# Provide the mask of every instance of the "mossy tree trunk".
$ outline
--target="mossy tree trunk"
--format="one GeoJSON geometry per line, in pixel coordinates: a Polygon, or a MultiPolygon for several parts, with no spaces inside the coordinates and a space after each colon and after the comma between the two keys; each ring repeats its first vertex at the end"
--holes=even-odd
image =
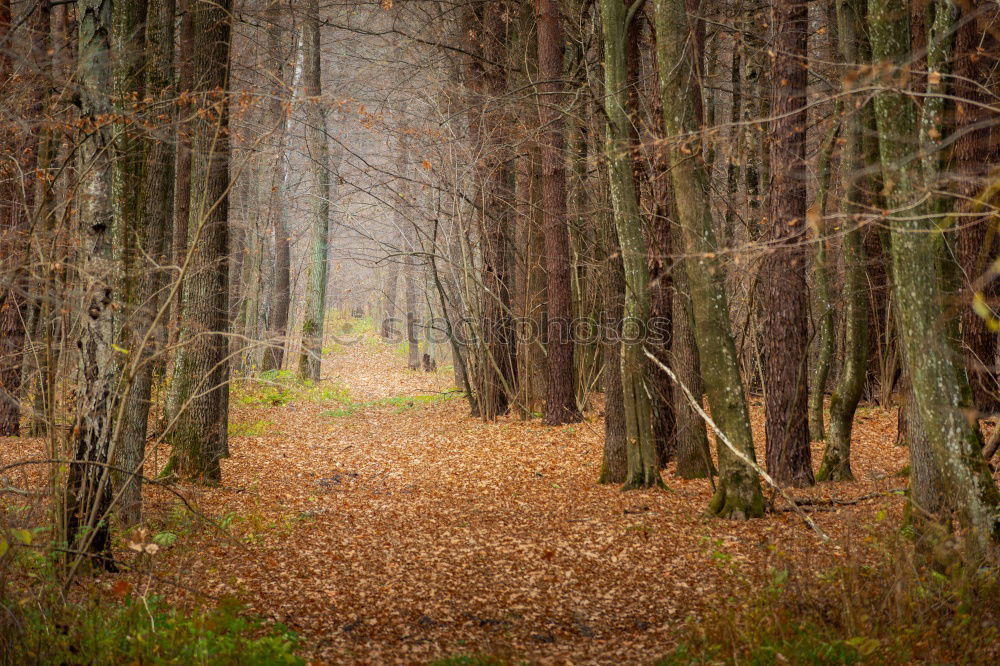
{"type": "MultiPolygon", "coordinates": [[[[864,175],[863,133],[866,126],[865,113],[870,107],[858,108],[852,96],[845,107],[846,117],[843,122],[843,143],[840,168],[843,196],[841,207],[843,222],[847,227],[842,236],[841,247],[843,262],[843,363],[837,385],[831,396],[829,435],[817,478],[821,481],[847,481],[853,479],[850,461],[851,437],[855,412],[864,388],[868,350],[869,287],[865,272],[865,251],[861,226],[864,212],[871,206],[865,197],[871,186],[864,175]]],[[[863,43],[864,13],[864,0],[837,0],[838,30],[841,55],[845,62],[860,65],[864,60],[861,55],[867,51],[863,43]]]]}
{"type": "Polygon", "coordinates": [[[624,311],[625,278],[614,222],[610,216],[602,217],[604,257],[603,264],[603,320],[601,330],[601,341],[604,359],[604,368],[605,432],[601,471],[598,483],[624,483],[628,464],[626,452],[627,435],[622,388],[621,343],[621,323],[624,311]]]}
{"type": "Polygon", "coordinates": [[[912,387],[912,397],[944,486],[963,525],[969,530],[966,542],[972,556],[985,555],[988,541],[1000,537],[1000,493],[982,456],[979,437],[962,412],[962,388],[953,363],[944,316],[938,242],[925,200],[918,147],[920,141],[916,104],[899,89],[900,77],[911,57],[908,5],[901,0],[869,0],[868,14],[874,60],[897,65],[874,100],[882,170],[890,216],[894,289],[904,356],[912,387]]]}
{"type": "Polygon", "coordinates": [[[601,7],[605,55],[605,112],[607,119],[605,151],[609,172],[612,205],[624,269],[625,285],[625,300],[621,352],[622,391],[626,425],[626,448],[628,467],[625,488],[640,488],[661,485],[659,458],[652,435],[651,406],[648,384],[648,363],[643,352],[645,329],[649,322],[650,304],[647,254],[634,177],[634,161],[630,144],[630,120],[627,108],[627,32],[633,13],[623,0],[601,0],[601,7]]]}
{"type": "MultiPolygon", "coordinates": [[[[698,158],[702,152],[694,101],[699,93],[687,48],[689,28],[683,0],[655,0],[659,74],[666,131],[673,139],[670,145],[671,170],[677,217],[682,229],[697,341],[702,373],[713,419],[741,454],[755,461],[748,410],[729,322],[726,292],[718,278],[721,274],[708,196],[708,175],[704,162],[698,158]]],[[[743,519],[763,515],[764,503],[759,481],[754,470],[720,442],[718,449],[720,481],[709,508],[713,514],[728,518],[743,519]]]]}
{"type": "Polygon", "coordinates": [[[307,130],[307,148],[312,169],[311,250],[308,271],[305,311],[302,329],[302,349],[299,361],[299,374],[304,378],[316,381],[320,380],[325,321],[325,311],[328,265],[330,202],[330,165],[326,121],[327,114],[322,97],[322,63],[319,6],[318,0],[308,0],[302,40],[304,93],[306,100],[307,130]]]}

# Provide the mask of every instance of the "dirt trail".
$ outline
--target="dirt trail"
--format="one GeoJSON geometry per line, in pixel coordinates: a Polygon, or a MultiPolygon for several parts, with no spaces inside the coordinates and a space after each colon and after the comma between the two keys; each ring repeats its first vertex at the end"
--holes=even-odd
{"type": "MultiPolygon", "coordinates": [[[[406,371],[404,358],[378,343],[340,350],[325,361],[324,376],[345,386],[357,405],[305,400],[274,407],[236,406],[234,423],[264,423],[261,436],[232,437],[232,458],[224,462],[224,488],[185,488],[202,512],[226,523],[230,536],[192,526],[163,554],[161,567],[189,586],[214,596],[237,595],[256,612],[286,623],[304,636],[310,657],[323,662],[418,663],[449,655],[491,653],[550,663],[632,663],[655,659],[675,644],[682,621],[725,593],[739,571],[765,566],[769,543],[779,542],[786,555],[818,567],[839,557],[838,548],[825,546],[793,515],[782,511],[742,525],[703,517],[710,494],[708,481],[684,481],[665,473],[670,491],[625,492],[595,484],[601,457],[603,425],[599,418],[555,429],[511,419],[490,425],[469,417],[465,400],[442,393],[451,387],[451,372],[426,373],[406,371]]],[[[892,420],[888,413],[872,411],[861,416],[855,468],[862,482],[821,487],[805,494],[849,497],[901,488],[903,480],[893,475],[905,464],[905,450],[891,448],[892,420]]],[[[815,516],[834,537],[864,529],[881,508],[896,516],[902,500],[893,495],[815,516]]],[[[177,520],[176,499],[152,490],[149,515],[157,530],[177,520]]],[[[177,588],[163,587],[163,592],[176,597],[177,588]]]]}

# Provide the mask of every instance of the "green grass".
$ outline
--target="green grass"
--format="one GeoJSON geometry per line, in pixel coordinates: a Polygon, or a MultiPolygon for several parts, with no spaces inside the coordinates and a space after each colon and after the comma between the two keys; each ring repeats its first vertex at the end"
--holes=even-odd
{"type": "Polygon", "coordinates": [[[332,418],[342,418],[350,416],[364,409],[382,407],[392,407],[394,412],[398,414],[408,410],[451,400],[462,395],[462,391],[452,390],[441,393],[409,396],[395,396],[367,402],[346,402],[337,408],[321,412],[321,416],[332,418]]]}
{"type": "Polygon", "coordinates": [[[316,383],[310,380],[302,380],[293,373],[284,370],[263,372],[257,378],[245,381],[238,384],[234,383],[231,390],[235,401],[242,405],[254,407],[263,407],[282,406],[290,403],[303,401],[318,402],[350,402],[349,392],[341,383],[328,381],[316,383]]]}
{"type": "Polygon", "coordinates": [[[93,599],[80,603],[58,603],[55,594],[46,602],[19,603],[12,600],[4,601],[0,623],[0,664],[50,663],[55,664],[150,664],[297,665],[306,663],[294,653],[299,645],[299,637],[282,624],[267,624],[261,619],[245,613],[241,605],[234,601],[223,601],[218,606],[189,612],[168,606],[157,596],[143,597],[133,596],[127,584],[122,581],[114,588],[121,600],[93,599]]]}
{"type": "Polygon", "coordinates": [[[241,437],[259,437],[264,436],[273,424],[273,423],[267,420],[262,419],[251,422],[243,423],[228,423],[228,432],[230,436],[241,437]]]}

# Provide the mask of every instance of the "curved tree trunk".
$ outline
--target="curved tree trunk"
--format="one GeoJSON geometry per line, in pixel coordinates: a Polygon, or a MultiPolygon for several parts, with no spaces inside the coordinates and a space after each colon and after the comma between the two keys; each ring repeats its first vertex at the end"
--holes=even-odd
{"type": "MultiPolygon", "coordinates": [[[[1000,537],[997,509],[1000,495],[980,451],[980,438],[960,409],[964,397],[950,354],[949,336],[939,328],[944,324],[937,238],[928,232],[932,223],[922,196],[922,176],[913,149],[919,141],[917,110],[912,99],[895,90],[881,90],[874,100],[884,181],[894,184],[886,196],[891,214],[893,276],[900,332],[915,405],[945,487],[963,524],[969,529],[966,542],[973,557],[986,553],[988,540],[1000,537]]],[[[874,59],[901,64],[910,60],[908,13],[903,0],[869,0],[869,19],[874,59]]]]}
{"type": "MultiPolygon", "coordinates": [[[[841,209],[849,226],[842,239],[844,274],[842,291],[844,300],[843,327],[843,364],[837,385],[831,397],[829,435],[817,479],[821,481],[845,481],[853,479],[850,461],[850,446],[855,412],[864,388],[868,351],[869,286],[865,274],[865,250],[861,226],[854,221],[870,206],[865,193],[871,191],[871,184],[864,174],[863,131],[870,124],[864,119],[870,116],[870,107],[858,110],[850,102],[846,106],[848,116],[844,122],[840,172],[843,184],[843,197],[841,209]]],[[[845,62],[861,63],[864,8],[862,0],[838,0],[838,31],[841,53],[845,62]]]]}
{"type": "Polygon", "coordinates": [[[627,436],[626,447],[628,470],[624,488],[637,488],[661,485],[659,457],[652,434],[651,413],[652,409],[648,387],[648,363],[643,352],[644,339],[639,332],[648,324],[650,308],[647,250],[643,233],[634,175],[634,162],[630,145],[630,131],[631,123],[627,109],[627,34],[631,15],[623,0],[601,0],[605,53],[605,111],[608,119],[606,151],[615,221],[624,269],[625,297],[621,361],[622,385],[627,436]]]}

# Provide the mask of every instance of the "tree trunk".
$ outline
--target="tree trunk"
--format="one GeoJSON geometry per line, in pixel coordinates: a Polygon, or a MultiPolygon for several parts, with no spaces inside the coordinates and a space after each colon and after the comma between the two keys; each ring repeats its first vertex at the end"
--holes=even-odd
{"type": "MultiPolygon", "coordinates": [[[[911,98],[891,87],[879,92],[874,101],[884,182],[889,183],[887,198],[891,224],[894,291],[905,360],[913,391],[913,399],[944,486],[964,526],[968,528],[967,542],[972,556],[984,555],[989,539],[1000,537],[1000,525],[996,517],[1000,495],[982,456],[979,436],[961,412],[961,387],[951,359],[948,336],[940,328],[944,321],[937,244],[927,206],[923,201],[921,167],[913,149],[919,142],[916,106],[911,98]]],[[[902,0],[869,0],[872,50],[875,60],[902,64],[911,58],[907,6],[902,0]]]]}
{"type": "Polygon", "coordinates": [[[604,300],[601,336],[604,358],[605,433],[601,472],[597,483],[623,483],[626,479],[628,464],[626,450],[627,432],[622,385],[621,350],[621,325],[624,312],[625,279],[623,265],[613,220],[609,217],[603,225],[603,245],[606,252],[603,264],[603,296],[604,300]]]}
{"type": "Polygon", "coordinates": [[[998,340],[996,331],[990,329],[1000,305],[1000,281],[988,274],[990,262],[1000,253],[1000,240],[991,215],[983,213],[983,208],[995,203],[996,197],[984,202],[976,202],[977,197],[990,185],[990,173],[1000,159],[1000,142],[997,138],[998,113],[990,104],[1000,86],[997,69],[1000,45],[995,27],[1000,19],[996,4],[981,0],[971,0],[957,4],[962,11],[955,39],[955,55],[953,68],[954,120],[955,139],[953,151],[956,182],[952,189],[959,198],[954,203],[958,212],[979,214],[971,217],[962,216],[958,234],[959,261],[967,280],[961,312],[961,323],[966,361],[976,408],[982,412],[1000,412],[1000,371],[998,367],[998,340]]]}
{"type": "Polygon", "coordinates": [[[479,412],[484,419],[491,420],[508,412],[516,383],[516,343],[511,312],[511,278],[510,199],[512,180],[509,151],[503,144],[503,138],[510,130],[509,118],[498,108],[507,84],[506,63],[510,39],[508,17],[510,8],[507,2],[495,1],[468,9],[466,32],[471,41],[469,52],[475,55],[467,61],[466,82],[475,94],[468,107],[482,111],[470,112],[470,128],[475,146],[484,156],[479,167],[481,194],[478,199],[482,261],[483,304],[482,302],[480,376],[476,381],[479,412]]]}
{"type": "Polygon", "coordinates": [[[544,421],[548,426],[580,421],[582,416],[576,404],[572,330],[570,268],[565,157],[565,137],[562,107],[565,103],[563,76],[563,38],[558,3],[554,0],[536,0],[537,32],[539,65],[538,110],[541,129],[542,195],[543,225],[545,241],[545,263],[547,279],[546,398],[544,421]]]}
{"type": "MultiPolygon", "coordinates": [[[[843,143],[840,165],[843,197],[841,208],[847,227],[841,242],[844,271],[842,291],[844,301],[843,322],[843,363],[837,385],[831,396],[829,435],[817,478],[821,481],[853,481],[850,459],[850,449],[854,415],[863,391],[867,366],[869,305],[864,242],[860,222],[862,214],[872,206],[865,193],[871,191],[871,184],[864,174],[865,166],[874,156],[863,153],[863,131],[869,125],[865,121],[865,109],[859,109],[849,97],[845,107],[847,116],[843,123],[843,143]]],[[[845,63],[861,63],[864,16],[863,0],[837,0],[838,30],[841,54],[845,63]]]]}
{"type": "MultiPolygon", "coordinates": [[[[159,228],[153,230],[143,208],[145,200],[152,192],[144,192],[145,180],[143,170],[152,171],[159,165],[144,163],[145,142],[140,133],[141,119],[134,117],[133,100],[143,98],[147,9],[146,0],[115,2],[112,41],[114,57],[114,110],[123,119],[116,124],[112,158],[112,200],[115,234],[122,263],[121,282],[115,289],[121,297],[123,326],[120,337],[129,357],[123,360],[123,375],[120,387],[122,404],[119,413],[112,414],[115,432],[112,484],[118,504],[114,511],[126,525],[136,524],[141,513],[141,478],[146,434],[151,373],[151,351],[147,333],[152,320],[148,300],[156,292],[152,274],[154,267],[145,266],[144,256],[159,257],[159,228]],[[149,245],[151,231],[157,234],[155,249],[149,245]]],[[[171,42],[169,52],[172,57],[173,46],[171,42]]]]}
{"type": "MultiPolygon", "coordinates": [[[[673,285],[672,330],[670,358],[680,383],[687,387],[696,398],[701,400],[704,392],[697,345],[694,335],[694,319],[686,268],[687,259],[681,258],[674,264],[673,285]]],[[[677,474],[684,479],[703,478],[715,473],[711,460],[706,425],[700,414],[696,412],[682,391],[676,389],[673,393],[673,403],[675,415],[677,474]]],[[[679,228],[675,224],[673,232],[676,241],[682,241],[679,228]]]]}
{"type": "Polygon", "coordinates": [[[774,78],[770,145],[771,154],[770,212],[769,217],[771,246],[765,258],[763,270],[766,280],[764,305],[767,333],[764,337],[765,424],[767,470],[781,485],[808,486],[814,483],[808,427],[808,306],[805,273],[806,192],[807,170],[805,155],[807,115],[806,110],[807,76],[808,6],[800,0],[774,0],[773,21],[776,39],[773,58],[774,78]]]}
{"type": "Polygon", "coordinates": [[[621,353],[621,374],[627,437],[626,446],[628,468],[625,489],[661,485],[659,456],[653,439],[648,378],[648,363],[643,352],[644,336],[641,331],[648,325],[650,311],[649,278],[646,248],[635,183],[630,131],[631,123],[627,107],[627,32],[632,16],[623,0],[601,0],[605,55],[605,110],[607,118],[606,152],[615,222],[623,263],[626,288],[621,353]]]}
{"type": "Polygon", "coordinates": [[[277,148],[275,156],[275,163],[271,165],[271,191],[269,199],[268,213],[274,247],[273,279],[271,305],[268,314],[267,328],[270,340],[263,360],[262,369],[266,371],[282,370],[287,342],[289,309],[291,297],[290,288],[290,275],[291,271],[288,204],[286,200],[288,175],[287,144],[288,117],[282,96],[285,85],[285,63],[288,54],[284,36],[286,31],[282,21],[281,6],[277,3],[271,3],[267,10],[269,24],[267,37],[269,64],[275,85],[268,111],[268,119],[276,134],[277,148]]]}
{"type": "Polygon", "coordinates": [[[191,192],[188,236],[192,250],[183,283],[182,336],[172,387],[173,425],[168,439],[174,448],[171,470],[196,482],[213,483],[221,480],[220,458],[228,454],[227,436],[229,379],[228,344],[229,318],[228,269],[229,247],[228,218],[229,164],[228,114],[228,57],[231,28],[231,5],[229,0],[219,0],[212,3],[194,3],[191,7],[193,26],[193,80],[196,84],[194,102],[199,110],[192,121],[191,192]]]}
{"type": "MultiPolygon", "coordinates": [[[[729,322],[727,296],[717,277],[721,274],[708,196],[708,176],[704,164],[688,156],[702,153],[695,104],[699,91],[690,62],[690,54],[684,46],[690,34],[683,0],[655,0],[658,59],[665,125],[668,136],[678,137],[670,144],[671,170],[677,216],[682,229],[686,261],[701,369],[713,418],[740,454],[751,460],[755,459],[747,407],[729,322]]],[[[719,441],[720,482],[710,505],[712,514],[735,519],[763,516],[764,502],[756,472],[719,441]]]]}
{"type": "MultiPolygon", "coordinates": [[[[191,204],[191,171],[192,165],[191,142],[192,124],[180,119],[189,115],[190,110],[182,105],[178,112],[174,193],[174,223],[172,245],[173,265],[179,269],[183,267],[188,258],[188,238],[191,204]]],[[[191,95],[194,91],[194,72],[193,63],[194,33],[192,3],[197,0],[178,0],[178,12],[180,16],[178,39],[178,64],[177,68],[178,93],[191,95]]],[[[173,349],[179,340],[182,324],[183,296],[183,279],[178,276],[171,312],[168,340],[169,347],[173,349]]]]}
{"type": "Polygon", "coordinates": [[[307,149],[309,153],[313,181],[312,204],[312,247],[308,273],[302,347],[298,371],[302,377],[316,381],[320,380],[325,318],[326,289],[327,285],[330,203],[330,165],[326,126],[326,112],[321,98],[322,60],[320,44],[320,21],[318,0],[309,0],[303,33],[303,70],[307,120],[307,149]]]}
{"type": "Polygon", "coordinates": [[[120,327],[121,295],[116,288],[122,284],[122,264],[118,261],[123,239],[117,238],[112,207],[111,149],[112,129],[108,123],[91,120],[97,116],[111,113],[108,95],[112,88],[112,0],[78,0],[77,7],[79,22],[79,57],[78,76],[81,92],[81,119],[89,123],[79,146],[81,260],[80,273],[84,307],[78,343],[80,364],[78,394],[78,413],[73,442],[74,455],[68,470],[64,512],[66,543],[80,553],[72,560],[78,564],[88,555],[109,570],[115,569],[110,554],[109,515],[112,497],[108,466],[111,460],[113,417],[117,410],[121,353],[114,349],[120,327]]]}

